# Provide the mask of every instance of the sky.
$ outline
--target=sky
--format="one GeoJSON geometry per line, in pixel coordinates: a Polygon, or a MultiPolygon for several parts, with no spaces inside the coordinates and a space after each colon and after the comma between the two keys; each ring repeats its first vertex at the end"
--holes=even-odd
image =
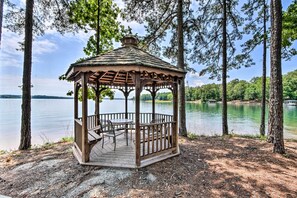
{"type": "MultiPolygon", "coordinates": [[[[82,32],[75,34],[69,33],[62,36],[58,33],[56,31],[50,30],[44,36],[35,38],[33,45],[32,83],[33,84],[32,95],[42,95],[65,96],[68,90],[73,90],[73,84],[65,81],[61,81],[57,78],[66,72],[71,63],[73,63],[81,57],[85,57],[83,49],[90,35],[82,32]]],[[[11,32],[6,29],[2,29],[2,38],[0,52],[0,94],[14,94],[21,95],[21,90],[19,87],[22,83],[23,52],[15,50],[20,47],[19,46],[18,42],[22,41],[23,36],[11,32]]],[[[236,78],[245,80],[249,80],[256,76],[261,76],[262,70],[262,51],[259,46],[252,54],[256,63],[256,65],[249,68],[242,68],[238,70],[233,70],[228,73],[229,77],[228,81],[236,78]]],[[[192,86],[198,86],[209,83],[221,83],[218,81],[209,80],[207,76],[200,77],[198,73],[188,73],[186,76],[187,85],[192,86]]],[[[143,25],[135,22],[128,22],[122,21],[123,25],[131,27],[134,34],[136,33],[141,36],[146,34],[143,25]]],[[[297,69],[297,56],[288,61],[283,61],[283,74],[297,69]]],[[[293,1],[291,0],[283,0],[283,10],[293,1]]],[[[198,65],[191,65],[195,70],[199,71],[203,68],[198,65]]],[[[124,4],[121,0],[116,0],[120,8],[123,8],[124,4]]],[[[116,97],[122,97],[121,93],[116,93],[116,97]]],[[[115,47],[119,47],[120,43],[115,43],[115,47]]],[[[268,58],[268,75],[269,73],[269,56],[268,58]]],[[[21,0],[21,4],[24,4],[24,0],[21,0]]]]}

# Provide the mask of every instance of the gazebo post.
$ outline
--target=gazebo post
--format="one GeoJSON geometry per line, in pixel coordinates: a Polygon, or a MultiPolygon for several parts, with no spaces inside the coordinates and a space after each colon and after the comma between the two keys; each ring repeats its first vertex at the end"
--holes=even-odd
{"type": "MultiPolygon", "coordinates": [[[[78,97],[79,83],[75,82],[74,85],[74,120],[78,118],[78,97]]],[[[74,122],[74,141],[75,143],[77,139],[76,134],[76,125],[74,122]]]]}
{"type": "Polygon", "coordinates": [[[125,83],[125,90],[124,94],[125,100],[125,119],[128,119],[128,98],[129,94],[128,90],[127,83],[125,83]]]}
{"type": "MultiPolygon", "coordinates": [[[[173,132],[173,147],[177,148],[178,142],[178,84],[176,81],[173,85],[173,91],[172,89],[173,95],[173,119],[174,123],[173,132]]],[[[177,152],[177,149],[174,151],[177,152]]]]}
{"type": "Polygon", "coordinates": [[[100,89],[99,86],[100,86],[98,81],[97,83],[96,81],[96,88],[94,89],[96,94],[95,105],[95,111],[96,121],[96,125],[99,125],[100,116],[99,118],[100,111],[99,113],[100,109],[100,95],[101,93],[99,89],[100,89]]]}
{"type": "Polygon", "coordinates": [[[152,120],[155,120],[155,104],[156,92],[155,83],[154,81],[152,88],[151,97],[152,95],[152,120]]]}
{"type": "Polygon", "coordinates": [[[135,144],[135,152],[136,166],[139,167],[141,163],[140,156],[140,98],[141,88],[140,73],[135,73],[135,144]]]}
{"type": "Polygon", "coordinates": [[[88,108],[87,99],[88,101],[87,95],[88,97],[87,77],[85,73],[83,73],[81,74],[82,88],[82,162],[88,162],[89,160],[89,152],[88,137],[87,120],[88,112],[88,108]]]}

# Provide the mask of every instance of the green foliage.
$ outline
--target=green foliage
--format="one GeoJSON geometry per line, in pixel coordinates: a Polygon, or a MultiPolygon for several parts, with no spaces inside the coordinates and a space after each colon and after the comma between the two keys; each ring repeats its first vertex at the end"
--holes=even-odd
{"type": "Polygon", "coordinates": [[[267,140],[267,136],[259,135],[247,135],[249,134],[241,135],[233,133],[231,135],[230,133],[227,137],[231,138],[236,137],[244,138],[249,139],[258,139],[262,141],[266,141],[267,140]]]}
{"type": "Polygon", "coordinates": [[[269,13],[268,6],[266,0],[247,0],[243,5],[241,10],[245,15],[245,25],[243,29],[243,33],[251,37],[247,39],[244,44],[242,44],[243,50],[242,48],[243,53],[248,54],[249,54],[259,45],[263,44],[264,38],[266,38],[266,42],[269,41],[269,34],[270,32],[266,30],[266,27],[264,23],[267,23],[269,19],[269,13]],[[266,31],[266,33],[263,32],[266,31]],[[265,16],[264,14],[265,11],[265,16]]]}
{"type": "MultiPolygon", "coordinates": [[[[103,90],[100,95],[100,102],[102,102],[102,99],[106,97],[110,98],[111,100],[114,99],[114,91],[110,90],[112,89],[106,88],[108,89],[103,90]]],[[[95,100],[96,98],[96,93],[94,89],[92,88],[88,88],[88,99],[95,100]]],[[[79,101],[82,101],[82,89],[80,88],[78,93],[78,97],[79,101]]]]}
{"type": "MultiPolygon", "coordinates": [[[[249,82],[242,80],[235,79],[231,81],[227,84],[227,97],[229,101],[236,100],[256,100],[260,101],[262,96],[262,77],[253,77],[249,82]]],[[[186,97],[186,101],[194,101],[201,100],[202,102],[206,102],[209,100],[214,100],[219,101],[222,99],[221,94],[221,84],[208,84],[197,87],[191,87],[187,86],[185,92],[186,97]]],[[[284,99],[292,99],[297,100],[297,70],[296,70],[283,75],[283,95],[284,99]]],[[[157,100],[172,100],[172,92],[166,92],[164,93],[158,93],[156,97],[157,100]]],[[[270,80],[271,79],[267,78],[266,86],[266,99],[270,98],[269,97],[270,80]]],[[[141,95],[141,100],[152,100],[150,93],[141,95]]]]}
{"type": "Polygon", "coordinates": [[[290,58],[292,55],[296,55],[297,53],[296,49],[292,48],[291,47],[293,43],[297,38],[297,1],[295,0],[293,2],[288,8],[286,12],[283,12],[283,20],[282,41],[282,45],[284,48],[284,52],[283,56],[286,58],[290,58]]]}
{"type": "Polygon", "coordinates": [[[70,142],[70,143],[74,141],[74,138],[72,137],[64,137],[61,139],[62,140],[58,142],[70,142]]]}
{"type": "MultiPolygon", "coordinates": [[[[170,92],[164,92],[160,93],[157,93],[156,98],[154,99],[158,100],[167,101],[172,101],[173,97],[172,93],[170,92]]],[[[152,98],[151,94],[142,94],[140,98],[140,99],[144,101],[148,101],[152,100],[152,98]]]]}
{"type": "Polygon", "coordinates": [[[198,135],[193,133],[188,132],[187,135],[187,137],[191,140],[197,139],[198,137],[198,135]]]}
{"type": "Polygon", "coordinates": [[[297,70],[296,70],[292,72],[287,73],[289,74],[284,75],[283,82],[283,95],[284,99],[290,99],[297,100],[297,70]]]}
{"type": "MultiPolygon", "coordinates": [[[[223,62],[222,58],[223,42],[223,4],[221,0],[215,0],[213,1],[198,1],[197,10],[199,14],[197,18],[192,20],[194,23],[190,31],[186,32],[186,42],[193,43],[193,48],[191,51],[190,61],[201,64],[205,67],[200,73],[200,75],[209,74],[211,79],[221,79],[223,62]]],[[[236,50],[239,48],[235,46],[236,42],[237,41],[242,39],[242,35],[240,28],[243,24],[243,18],[241,17],[236,9],[238,6],[238,0],[231,1],[226,1],[228,10],[227,11],[227,40],[227,64],[226,66],[228,70],[233,69],[237,69],[243,66],[247,67],[252,65],[252,61],[248,54],[241,54],[236,50]]]]}
{"type": "MultiPolygon", "coordinates": [[[[40,36],[44,35],[46,31],[54,29],[63,34],[67,32],[78,32],[78,27],[74,24],[70,23],[67,13],[69,9],[69,3],[73,0],[40,0],[34,1],[33,18],[33,34],[36,36],[40,36]]],[[[6,8],[6,12],[4,16],[4,27],[8,29],[13,32],[20,34],[24,34],[25,26],[25,11],[24,7],[21,7],[21,3],[17,4],[10,0],[5,0],[6,8]]],[[[21,44],[21,48],[23,49],[23,44],[21,44]]]]}
{"type": "MultiPolygon", "coordinates": [[[[100,12],[99,20],[100,28],[99,54],[113,49],[113,41],[119,41],[127,31],[121,23],[117,20],[120,13],[119,7],[111,0],[100,0],[100,6],[99,4],[100,12]]],[[[87,1],[83,0],[78,0],[70,2],[70,9],[68,15],[72,24],[76,24],[79,28],[83,29],[86,33],[92,30],[97,30],[98,16],[98,0],[91,0],[87,1]]],[[[85,54],[89,56],[93,56],[97,55],[97,51],[96,46],[97,42],[96,33],[89,38],[87,45],[84,49],[85,54]]]]}

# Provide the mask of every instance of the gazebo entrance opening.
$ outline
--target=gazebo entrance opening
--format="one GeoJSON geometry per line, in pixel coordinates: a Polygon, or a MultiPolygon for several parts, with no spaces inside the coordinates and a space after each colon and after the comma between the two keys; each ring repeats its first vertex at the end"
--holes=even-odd
{"type": "Polygon", "coordinates": [[[71,65],[66,74],[68,80],[74,81],[74,147],[74,154],[81,164],[92,165],[136,168],[145,166],[167,158],[175,156],[179,154],[177,126],[178,110],[178,84],[184,77],[185,73],[184,71],[161,60],[143,51],[137,47],[137,40],[130,36],[123,39],[123,47],[117,49],[107,53],[71,65]],[[99,114],[99,99],[101,91],[107,88],[117,89],[123,92],[125,99],[125,107],[123,113],[117,113],[99,114]],[[155,111],[155,100],[156,92],[163,88],[167,88],[171,90],[173,95],[173,115],[160,114],[155,111]],[[150,92],[152,96],[152,109],[151,113],[141,113],[140,104],[140,94],[142,90],[146,90],[150,92]],[[95,110],[95,115],[88,115],[87,91],[88,87],[92,87],[95,91],[96,95],[95,110]],[[129,93],[134,90],[135,112],[128,112],[128,99],[129,93]],[[78,117],[78,92],[80,88],[82,92],[82,117],[78,117]],[[112,129],[114,135],[110,135],[110,126],[112,129]],[[122,134],[117,136],[117,132],[122,134]]]}

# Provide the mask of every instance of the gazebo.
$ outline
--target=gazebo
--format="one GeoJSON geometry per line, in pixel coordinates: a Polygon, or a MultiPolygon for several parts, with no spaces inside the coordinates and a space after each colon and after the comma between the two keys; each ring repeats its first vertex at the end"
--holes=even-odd
{"type": "Polygon", "coordinates": [[[179,154],[178,137],[178,83],[183,80],[186,73],[183,69],[178,68],[150,54],[137,47],[138,41],[134,36],[127,36],[122,39],[122,47],[100,55],[72,64],[66,73],[66,79],[74,82],[74,141],[73,152],[78,161],[82,164],[87,165],[91,165],[117,167],[140,168],[165,159],[175,156],[179,154]],[[119,140],[115,149],[111,149],[108,145],[103,148],[102,139],[105,131],[100,131],[98,127],[102,121],[114,119],[126,120],[128,119],[133,121],[124,125],[126,132],[124,136],[130,135],[127,145],[119,140]],[[125,112],[121,113],[113,113],[105,114],[99,113],[99,101],[100,93],[107,88],[117,89],[123,92],[125,99],[125,112]],[[173,95],[173,115],[168,115],[155,112],[155,99],[157,90],[165,88],[171,90],[173,95]],[[140,104],[140,95],[143,89],[150,92],[152,97],[152,113],[141,113],[140,104]],[[88,99],[87,95],[88,87],[93,88],[96,94],[95,111],[95,115],[88,115],[88,99]],[[131,91],[135,91],[135,112],[128,112],[128,97],[131,91]],[[78,92],[80,88],[82,92],[82,115],[78,118],[78,92]]]}

